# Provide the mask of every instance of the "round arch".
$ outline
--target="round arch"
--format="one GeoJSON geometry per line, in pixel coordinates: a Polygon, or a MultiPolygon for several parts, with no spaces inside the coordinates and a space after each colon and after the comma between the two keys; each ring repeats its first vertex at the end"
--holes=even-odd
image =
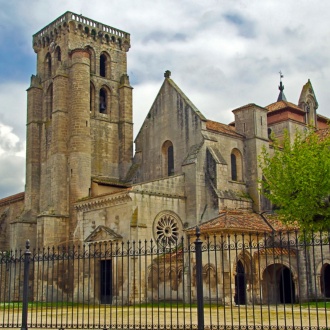
{"type": "Polygon", "coordinates": [[[44,64],[44,74],[45,78],[50,78],[52,74],[52,63],[51,54],[48,52],[45,57],[44,64]]]}
{"type": "Polygon", "coordinates": [[[100,88],[98,96],[98,112],[101,113],[106,114],[110,114],[111,109],[111,92],[109,87],[105,85],[104,85],[100,88]]]}
{"type": "Polygon", "coordinates": [[[296,283],[294,275],[292,269],[283,263],[274,263],[266,267],[262,273],[262,288],[263,300],[269,303],[280,303],[284,304],[289,303],[294,303],[296,299],[296,283]]]}
{"type": "Polygon", "coordinates": [[[239,181],[239,182],[243,181],[243,160],[242,153],[237,148],[233,148],[231,152],[231,157],[230,161],[231,165],[231,180],[234,181],[239,181]]]}
{"type": "Polygon", "coordinates": [[[174,174],[174,148],[173,144],[170,140],[166,140],[162,145],[161,149],[162,155],[162,166],[163,172],[165,176],[170,176],[174,174]]]}
{"type": "Polygon", "coordinates": [[[99,74],[100,76],[105,78],[110,79],[111,75],[111,60],[110,56],[107,52],[103,51],[104,52],[101,52],[99,59],[99,74]]]}

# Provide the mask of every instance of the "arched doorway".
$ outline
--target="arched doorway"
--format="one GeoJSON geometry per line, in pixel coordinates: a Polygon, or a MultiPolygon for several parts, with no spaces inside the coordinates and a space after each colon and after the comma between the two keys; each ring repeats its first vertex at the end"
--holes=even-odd
{"type": "Polygon", "coordinates": [[[262,287],[263,295],[263,301],[269,304],[280,303],[284,304],[289,303],[295,303],[295,285],[293,279],[292,271],[286,266],[282,264],[272,264],[265,269],[263,275],[262,287]]]}
{"type": "Polygon", "coordinates": [[[330,265],[328,264],[324,264],[321,271],[321,291],[324,297],[326,298],[330,298],[330,265]]]}
{"type": "Polygon", "coordinates": [[[280,273],[280,279],[279,283],[280,293],[280,303],[286,304],[287,303],[294,303],[294,293],[295,291],[292,273],[288,267],[283,266],[280,273]]]}
{"type": "Polygon", "coordinates": [[[234,298],[235,304],[240,305],[245,305],[246,303],[246,278],[244,266],[242,262],[243,261],[238,261],[236,265],[235,285],[235,294],[234,298]]]}

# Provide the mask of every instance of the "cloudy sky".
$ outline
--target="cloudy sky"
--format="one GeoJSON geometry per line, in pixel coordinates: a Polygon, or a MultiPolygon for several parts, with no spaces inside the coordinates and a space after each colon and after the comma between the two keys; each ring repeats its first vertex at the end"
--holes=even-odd
{"type": "Polygon", "coordinates": [[[162,83],[164,71],[168,69],[172,72],[172,78],[207,118],[226,123],[233,120],[232,110],[244,104],[253,103],[264,106],[276,101],[278,93],[279,71],[284,73],[285,94],[289,102],[297,103],[303,85],[310,78],[319,103],[319,113],[330,117],[330,26],[329,21],[330,1],[320,0],[243,0],[93,0],[52,0],[0,0],[0,198],[24,191],[26,90],[29,86],[31,75],[36,73],[36,57],[32,47],[32,35],[66,11],[74,12],[127,32],[131,33],[131,48],[128,54],[128,72],[134,91],[134,130],[136,135],[162,83]]]}

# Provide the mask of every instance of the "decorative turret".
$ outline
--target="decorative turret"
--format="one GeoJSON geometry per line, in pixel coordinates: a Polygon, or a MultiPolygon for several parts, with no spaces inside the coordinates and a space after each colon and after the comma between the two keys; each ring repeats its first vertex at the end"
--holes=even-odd
{"type": "Polygon", "coordinates": [[[299,99],[298,105],[301,109],[305,111],[305,120],[306,124],[314,126],[317,126],[317,116],[316,111],[318,107],[318,103],[311,83],[309,79],[308,78],[308,82],[303,86],[299,99]]]}

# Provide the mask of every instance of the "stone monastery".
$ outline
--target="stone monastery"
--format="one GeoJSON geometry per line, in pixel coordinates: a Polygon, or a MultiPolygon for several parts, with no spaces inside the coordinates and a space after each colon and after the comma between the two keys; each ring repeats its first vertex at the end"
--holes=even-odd
{"type": "Polygon", "coordinates": [[[31,84],[27,91],[27,140],[25,192],[0,200],[0,250],[25,248],[25,240],[30,238],[31,246],[55,246],[69,244],[87,244],[91,242],[116,241],[162,240],[169,244],[184,236],[187,229],[199,225],[202,233],[274,231],[284,228],[279,222],[266,218],[271,206],[260,192],[261,171],[258,165],[258,158],[263,147],[271,148],[270,133],[280,138],[286,129],[292,137],[295,131],[304,129],[308,125],[315,125],[317,129],[327,128],[328,118],[317,113],[318,105],[310,80],[304,85],[297,105],[286,100],[281,82],[277,101],[267,106],[248,104],[233,110],[234,120],[229,125],[206,119],[171,78],[170,71],[165,72],[164,81],[137,136],[133,142],[132,102],[132,89],[127,72],[127,53],[130,48],[130,34],[74,13],[66,12],[33,36],[33,48],[37,56],[37,73],[31,77],[31,84]]]}

